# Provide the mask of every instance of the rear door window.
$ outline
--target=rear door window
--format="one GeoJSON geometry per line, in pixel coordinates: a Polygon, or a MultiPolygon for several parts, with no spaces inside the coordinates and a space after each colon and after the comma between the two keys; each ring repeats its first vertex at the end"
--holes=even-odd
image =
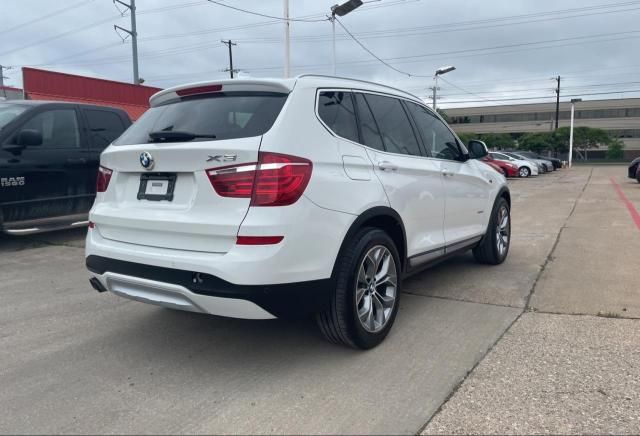
{"type": "Polygon", "coordinates": [[[355,96],[356,103],[362,136],[362,143],[367,146],[379,150],[384,151],[384,145],[378,127],[372,114],[370,108],[363,95],[358,92],[355,96]]]}
{"type": "Polygon", "coordinates": [[[91,148],[102,150],[122,134],[125,129],[125,125],[119,115],[113,112],[109,111],[93,109],[84,109],[88,124],[91,140],[91,148]]]}
{"type": "MultiPolygon", "coordinates": [[[[80,137],[79,126],[75,109],[54,109],[41,112],[34,116],[21,127],[21,130],[35,130],[42,134],[42,144],[36,147],[47,148],[76,148],[80,147],[80,137]]],[[[16,142],[17,136],[14,140],[16,142]]]]}
{"type": "Polygon", "coordinates": [[[365,97],[374,116],[380,131],[386,151],[394,153],[418,156],[422,155],[418,142],[404,108],[400,100],[395,98],[372,94],[366,94],[365,97]]]}
{"type": "Polygon", "coordinates": [[[359,138],[355,111],[351,93],[340,91],[324,91],[320,93],[318,101],[318,114],[320,118],[329,128],[332,132],[341,137],[355,142],[359,142],[359,138]]]}
{"type": "Polygon", "coordinates": [[[281,111],[288,94],[273,93],[245,92],[237,93],[220,93],[211,95],[185,98],[179,101],[151,108],[115,141],[113,145],[125,145],[146,143],[150,141],[149,134],[153,132],[187,132],[195,135],[194,141],[210,141],[251,137],[263,135],[270,129],[281,111]]]}

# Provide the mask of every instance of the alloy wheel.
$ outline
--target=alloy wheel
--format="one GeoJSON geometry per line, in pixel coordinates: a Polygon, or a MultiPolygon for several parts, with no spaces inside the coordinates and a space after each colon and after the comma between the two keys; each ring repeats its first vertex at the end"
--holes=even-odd
{"type": "Polygon", "coordinates": [[[506,206],[503,205],[498,212],[498,216],[496,228],[496,246],[498,250],[500,257],[504,256],[507,250],[509,245],[510,231],[510,221],[509,212],[506,206]]]}
{"type": "Polygon", "coordinates": [[[388,248],[382,245],[376,245],[367,252],[360,265],[356,282],[356,305],[358,318],[363,328],[370,333],[376,333],[382,330],[387,324],[392,314],[396,300],[397,286],[397,270],[396,263],[392,254],[388,248]]]}

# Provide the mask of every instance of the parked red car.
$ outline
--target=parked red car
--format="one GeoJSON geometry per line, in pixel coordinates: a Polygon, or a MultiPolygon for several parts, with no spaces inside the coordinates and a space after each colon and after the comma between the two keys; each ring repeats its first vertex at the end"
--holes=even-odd
{"type": "Polygon", "coordinates": [[[482,160],[483,162],[492,168],[496,171],[501,174],[504,174],[502,170],[499,166],[492,162],[488,161],[482,160]]]}
{"type": "Polygon", "coordinates": [[[492,166],[496,166],[500,168],[500,172],[507,177],[518,177],[518,166],[509,162],[498,160],[493,158],[489,155],[488,155],[480,160],[491,165],[492,166]]]}

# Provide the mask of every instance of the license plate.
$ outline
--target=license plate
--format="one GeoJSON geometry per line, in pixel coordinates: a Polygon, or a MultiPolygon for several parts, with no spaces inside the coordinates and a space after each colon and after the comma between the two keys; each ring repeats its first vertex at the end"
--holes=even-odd
{"type": "Polygon", "coordinates": [[[163,201],[161,200],[172,201],[176,178],[176,174],[142,174],[140,178],[140,184],[137,196],[138,200],[163,201]]]}
{"type": "Polygon", "coordinates": [[[145,195],[166,195],[168,191],[169,180],[151,180],[147,182],[146,186],[145,195]]]}

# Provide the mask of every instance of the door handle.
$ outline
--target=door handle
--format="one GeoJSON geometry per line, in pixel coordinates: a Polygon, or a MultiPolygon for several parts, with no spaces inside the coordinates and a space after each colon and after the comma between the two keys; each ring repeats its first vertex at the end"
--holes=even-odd
{"type": "Polygon", "coordinates": [[[398,170],[398,166],[388,161],[382,161],[378,163],[378,165],[379,169],[383,171],[396,171],[398,170]]]}
{"type": "Polygon", "coordinates": [[[69,164],[83,164],[87,163],[87,160],[84,158],[68,158],[66,162],[69,164]]]}

